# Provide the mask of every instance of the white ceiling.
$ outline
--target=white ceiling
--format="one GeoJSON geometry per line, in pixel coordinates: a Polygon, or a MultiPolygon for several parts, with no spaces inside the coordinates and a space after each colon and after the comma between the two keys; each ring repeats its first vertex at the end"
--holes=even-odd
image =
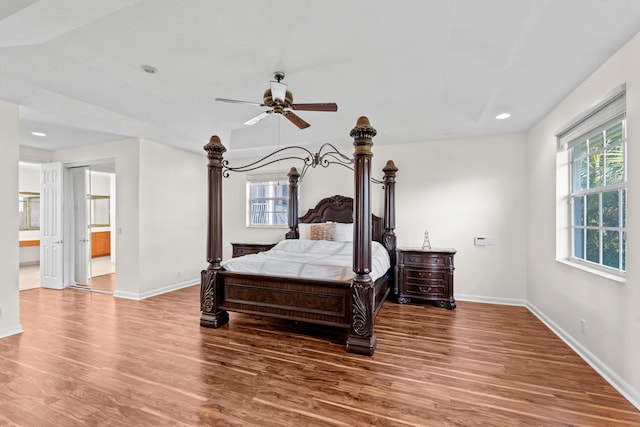
{"type": "Polygon", "coordinates": [[[221,0],[15,0],[0,2],[0,98],[21,105],[21,144],[48,150],[115,140],[127,136],[144,138],[198,152],[213,134],[218,134],[232,153],[243,154],[280,145],[349,142],[349,132],[359,115],[367,115],[378,132],[375,143],[387,144],[507,133],[524,132],[640,30],[640,0],[326,0],[237,1],[221,0]],[[338,112],[298,112],[312,127],[302,130],[272,115],[251,128],[242,123],[261,112],[263,107],[215,102],[215,97],[259,102],[275,70],[283,70],[296,102],[337,102],[338,112]],[[158,68],[158,74],[146,74],[141,67],[144,63],[158,68]],[[496,121],[496,114],[509,111],[511,119],[496,121]],[[31,136],[32,131],[46,132],[46,137],[31,136]]]}

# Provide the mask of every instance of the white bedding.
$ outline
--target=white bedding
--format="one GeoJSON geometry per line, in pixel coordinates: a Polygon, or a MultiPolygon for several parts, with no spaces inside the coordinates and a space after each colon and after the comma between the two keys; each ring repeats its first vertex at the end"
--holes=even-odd
{"type": "MultiPolygon", "coordinates": [[[[353,278],[352,261],[353,243],[322,240],[305,240],[291,239],[279,242],[275,247],[268,251],[230,259],[222,262],[222,266],[228,271],[263,275],[308,278],[320,280],[330,280],[347,281],[353,278]]],[[[372,271],[370,275],[374,281],[385,274],[390,266],[390,259],[387,251],[379,242],[372,241],[372,271]]]]}

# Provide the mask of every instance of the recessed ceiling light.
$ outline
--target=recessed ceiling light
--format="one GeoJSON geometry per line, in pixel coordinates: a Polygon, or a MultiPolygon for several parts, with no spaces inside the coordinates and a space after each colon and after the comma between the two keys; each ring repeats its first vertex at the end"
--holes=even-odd
{"type": "Polygon", "coordinates": [[[509,118],[512,115],[509,113],[503,113],[496,116],[496,119],[501,120],[509,118]]]}
{"type": "Polygon", "coordinates": [[[142,65],[141,68],[147,73],[151,74],[155,74],[158,72],[157,68],[154,67],[149,65],[142,65]]]}
{"type": "Polygon", "coordinates": [[[31,134],[35,136],[39,136],[43,137],[47,135],[46,134],[41,132],[31,132],[31,134]]]}

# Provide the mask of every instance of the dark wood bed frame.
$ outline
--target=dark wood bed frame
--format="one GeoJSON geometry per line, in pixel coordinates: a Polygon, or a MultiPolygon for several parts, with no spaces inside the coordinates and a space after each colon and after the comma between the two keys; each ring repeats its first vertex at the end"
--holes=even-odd
{"type": "Polygon", "coordinates": [[[375,352],[376,340],[373,320],[393,287],[397,286],[394,277],[396,240],[395,230],[395,176],[397,169],[391,160],[384,167],[385,210],[384,220],[371,214],[370,202],[372,139],[376,132],[366,117],[360,117],[349,135],[354,138],[354,158],[355,198],[336,196],[323,199],[299,219],[297,198],[299,173],[293,167],[289,173],[289,229],[285,238],[299,238],[298,223],[354,222],[353,277],[352,281],[320,281],[310,279],[255,275],[225,271],[221,265],[222,257],[222,184],[223,154],[226,150],[216,135],[204,148],[208,157],[208,172],[209,198],[207,252],[208,267],[201,273],[201,326],[217,328],[229,321],[228,311],[242,312],[339,327],[349,330],[346,347],[349,352],[371,356],[375,352]],[[385,245],[391,257],[391,269],[374,283],[369,274],[371,270],[371,238],[385,245]]]}

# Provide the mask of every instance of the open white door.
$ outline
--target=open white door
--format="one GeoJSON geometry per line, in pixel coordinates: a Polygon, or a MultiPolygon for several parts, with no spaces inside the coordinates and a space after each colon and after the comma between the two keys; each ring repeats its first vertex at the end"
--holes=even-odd
{"type": "Polygon", "coordinates": [[[63,274],[62,203],[63,163],[54,162],[41,165],[41,194],[40,198],[41,208],[40,241],[40,258],[41,286],[46,288],[63,289],[63,274]]]}
{"type": "Polygon", "coordinates": [[[73,203],[73,212],[72,216],[73,220],[74,242],[74,278],[73,283],[86,287],[90,287],[90,265],[91,255],[89,217],[90,213],[88,196],[91,192],[90,187],[90,167],[86,166],[82,167],[74,167],[69,169],[71,181],[71,189],[66,189],[72,193],[73,203]]]}

